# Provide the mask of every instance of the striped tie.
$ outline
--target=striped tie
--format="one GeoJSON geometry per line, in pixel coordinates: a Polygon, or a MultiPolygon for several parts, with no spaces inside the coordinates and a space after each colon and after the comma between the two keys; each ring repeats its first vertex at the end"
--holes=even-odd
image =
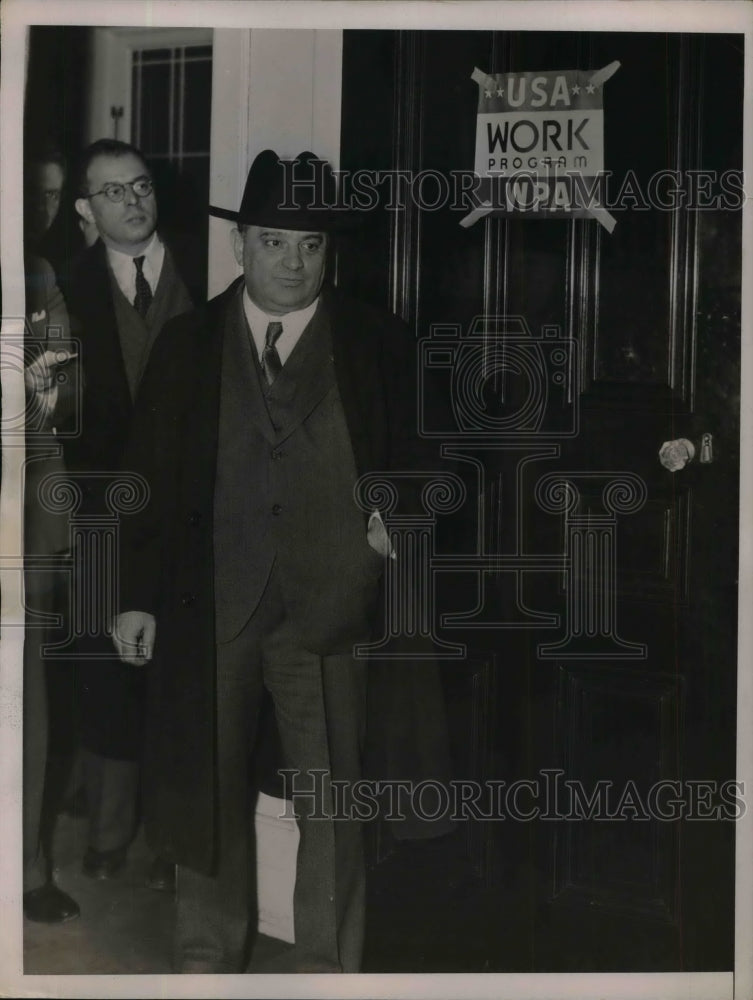
{"type": "Polygon", "coordinates": [[[268,386],[271,386],[275,379],[282,370],[282,364],[277,349],[275,345],[283,331],[283,325],[279,322],[269,322],[265,337],[265,345],[260,358],[261,367],[268,386]]]}

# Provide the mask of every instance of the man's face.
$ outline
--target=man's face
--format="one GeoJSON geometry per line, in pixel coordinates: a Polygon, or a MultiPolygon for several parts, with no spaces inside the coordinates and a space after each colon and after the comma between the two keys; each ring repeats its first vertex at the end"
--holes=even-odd
{"type": "Polygon", "coordinates": [[[77,210],[86,221],[94,224],[104,243],[110,248],[134,255],[146,246],[155,230],[157,223],[157,206],[154,192],[140,197],[135,194],[132,187],[126,186],[123,199],[118,202],[111,201],[102,190],[106,185],[115,184],[127,185],[150,176],[145,164],[134,154],[128,153],[121,156],[95,156],[87,170],[88,191],[92,194],[87,198],[79,198],[76,203],[77,210]]]}
{"type": "Polygon", "coordinates": [[[51,226],[58,214],[64,180],[64,173],[59,164],[52,162],[34,164],[32,176],[32,192],[30,192],[28,205],[29,211],[28,226],[32,236],[39,239],[51,226]]]}
{"type": "Polygon", "coordinates": [[[327,238],[325,233],[274,229],[250,225],[242,231],[234,230],[234,248],[236,259],[242,266],[249,296],[259,308],[271,315],[283,315],[289,312],[305,308],[318,296],[324,278],[327,246],[327,238]]]}

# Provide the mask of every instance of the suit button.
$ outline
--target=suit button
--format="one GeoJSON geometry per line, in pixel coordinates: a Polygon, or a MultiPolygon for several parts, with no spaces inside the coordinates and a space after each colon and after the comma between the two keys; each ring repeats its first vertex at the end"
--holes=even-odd
{"type": "Polygon", "coordinates": [[[202,518],[201,512],[195,511],[189,515],[188,520],[189,524],[193,526],[197,525],[201,522],[202,518]]]}
{"type": "Polygon", "coordinates": [[[272,512],[275,516],[279,515],[282,511],[282,506],[279,504],[274,504],[272,508],[272,512]]]}
{"type": "Polygon", "coordinates": [[[283,452],[277,449],[273,449],[270,453],[270,457],[274,460],[280,460],[283,456],[283,452]]]}
{"type": "Polygon", "coordinates": [[[185,593],[181,595],[180,602],[183,607],[190,607],[195,603],[196,599],[196,595],[189,593],[185,593]]]}

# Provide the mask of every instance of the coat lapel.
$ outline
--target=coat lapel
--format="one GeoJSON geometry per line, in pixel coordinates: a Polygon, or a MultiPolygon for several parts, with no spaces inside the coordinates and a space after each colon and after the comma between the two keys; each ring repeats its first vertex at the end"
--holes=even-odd
{"type": "Polygon", "coordinates": [[[125,418],[130,415],[132,403],[125,370],[113,302],[112,278],[107,262],[105,245],[99,240],[90,250],[91,265],[87,275],[87,315],[82,317],[83,325],[82,333],[84,353],[83,363],[86,379],[92,390],[104,398],[108,397],[117,403],[125,418]]]}
{"type": "Polygon", "coordinates": [[[182,363],[188,365],[184,379],[189,389],[181,385],[180,395],[169,400],[182,408],[178,418],[182,431],[183,467],[193,472],[186,480],[183,500],[186,514],[195,511],[209,512],[212,508],[219,436],[221,381],[224,352],[226,346],[223,334],[234,305],[232,286],[200,310],[185,317],[183,335],[186,339],[189,350],[182,363]]]}
{"type": "Polygon", "coordinates": [[[386,459],[386,447],[381,440],[386,434],[386,406],[380,389],[381,381],[377,331],[365,328],[335,296],[323,291],[320,307],[270,391],[283,406],[290,407],[290,417],[283,429],[275,430],[260,386],[242,305],[243,278],[239,278],[220,298],[208,322],[212,329],[212,341],[219,339],[225,351],[231,338],[249,351],[242,365],[247,413],[270,443],[277,444],[295,430],[332,387],[332,371],[341,398],[359,475],[383,466],[386,459]],[[303,339],[308,333],[324,347],[311,358],[313,366],[304,377],[292,378],[306,361],[303,339]]]}

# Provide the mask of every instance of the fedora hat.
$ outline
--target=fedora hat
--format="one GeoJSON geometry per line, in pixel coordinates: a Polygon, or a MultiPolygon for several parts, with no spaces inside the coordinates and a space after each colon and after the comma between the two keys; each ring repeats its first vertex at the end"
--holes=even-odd
{"type": "Polygon", "coordinates": [[[235,212],[214,206],[209,207],[209,215],[244,224],[291,230],[330,231],[347,228],[354,223],[354,213],[344,208],[336,208],[337,189],[334,174],[329,163],[308,151],[301,152],[294,160],[281,160],[273,150],[267,149],[257,155],[249,170],[239,211],[235,212]]]}

